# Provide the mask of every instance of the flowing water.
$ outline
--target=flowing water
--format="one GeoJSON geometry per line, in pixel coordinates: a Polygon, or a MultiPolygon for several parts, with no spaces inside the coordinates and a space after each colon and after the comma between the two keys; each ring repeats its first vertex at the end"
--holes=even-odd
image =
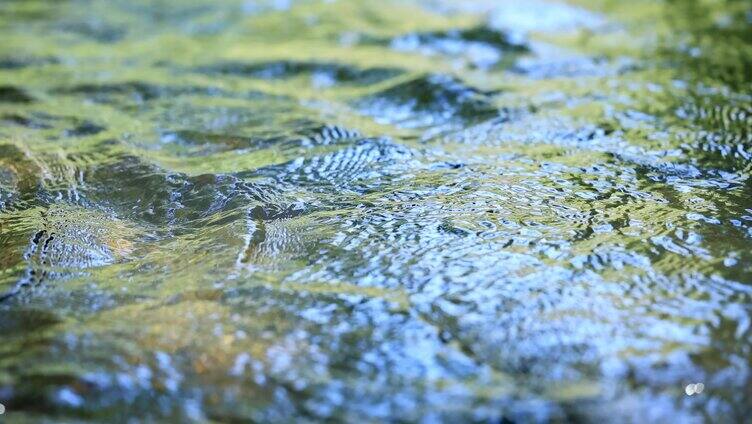
{"type": "Polygon", "coordinates": [[[455,421],[733,422],[750,418],[752,407],[752,5],[740,0],[578,0],[567,4],[531,0],[297,1],[4,0],[0,4],[0,396],[7,422],[89,420],[102,422],[149,421],[455,421]]]}

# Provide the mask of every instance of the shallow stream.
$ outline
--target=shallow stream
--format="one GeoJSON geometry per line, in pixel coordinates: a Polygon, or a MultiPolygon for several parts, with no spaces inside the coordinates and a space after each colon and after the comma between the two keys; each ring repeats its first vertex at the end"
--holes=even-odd
{"type": "Polygon", "coordinates": [[[739,0],[578,0],[568,3],[533,0],[292,1],[4,0],[0,4],[0,395],[8,423],[69,420],[242,422],[295,421],[732,422],[750,418],[752,409],[752,5],[739,0]]]}

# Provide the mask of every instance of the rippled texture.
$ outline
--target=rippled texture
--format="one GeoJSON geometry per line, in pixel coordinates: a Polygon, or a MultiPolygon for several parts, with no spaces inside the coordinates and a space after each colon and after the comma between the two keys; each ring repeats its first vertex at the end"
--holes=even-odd
{"type": "Polygon", "coordinates": [[[56,419],[214,421],[590,421],[740,422],[752,415],[752,193],[749,180],[752,137],[752,8],[741,0],[523,2],[430,0],[422,1],[20,1],[0,2],[0,373],[0,397],[7,420],[21,422],[56,419]],[[688,397],[686,386],[703,382],[705,391],[688,397]]]}

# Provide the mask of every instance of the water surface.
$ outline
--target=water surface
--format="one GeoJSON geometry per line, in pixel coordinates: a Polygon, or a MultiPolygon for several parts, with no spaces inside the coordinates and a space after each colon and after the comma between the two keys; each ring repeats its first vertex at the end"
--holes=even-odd
{"type": "Polygon", "coordinates": [[[430,0],[400,1],[9,1],[0,2],[0,357],[0,398],[10,423],[64,420],[125,421],[128,415],[147,421],[441,421],[732,422],[752,415],[752,166],[752,8],[743,0],[519,2],[430,0]]]}

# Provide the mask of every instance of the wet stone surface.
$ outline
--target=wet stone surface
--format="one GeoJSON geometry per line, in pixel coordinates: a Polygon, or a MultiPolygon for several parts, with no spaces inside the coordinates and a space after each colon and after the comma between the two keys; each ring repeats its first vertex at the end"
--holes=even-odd
{"type": "Polygon", "coordinates": [[[426,1],[51,1],[0,1],[0,348],[0,399],[8,422],[70,421],[121,422],[129,415],[145,421],[287,422],[291,421],[556,422],[740,422],[752,415],[752,107],[752,8],[741,0],[524,2],[430,0],[426,1]]]}

